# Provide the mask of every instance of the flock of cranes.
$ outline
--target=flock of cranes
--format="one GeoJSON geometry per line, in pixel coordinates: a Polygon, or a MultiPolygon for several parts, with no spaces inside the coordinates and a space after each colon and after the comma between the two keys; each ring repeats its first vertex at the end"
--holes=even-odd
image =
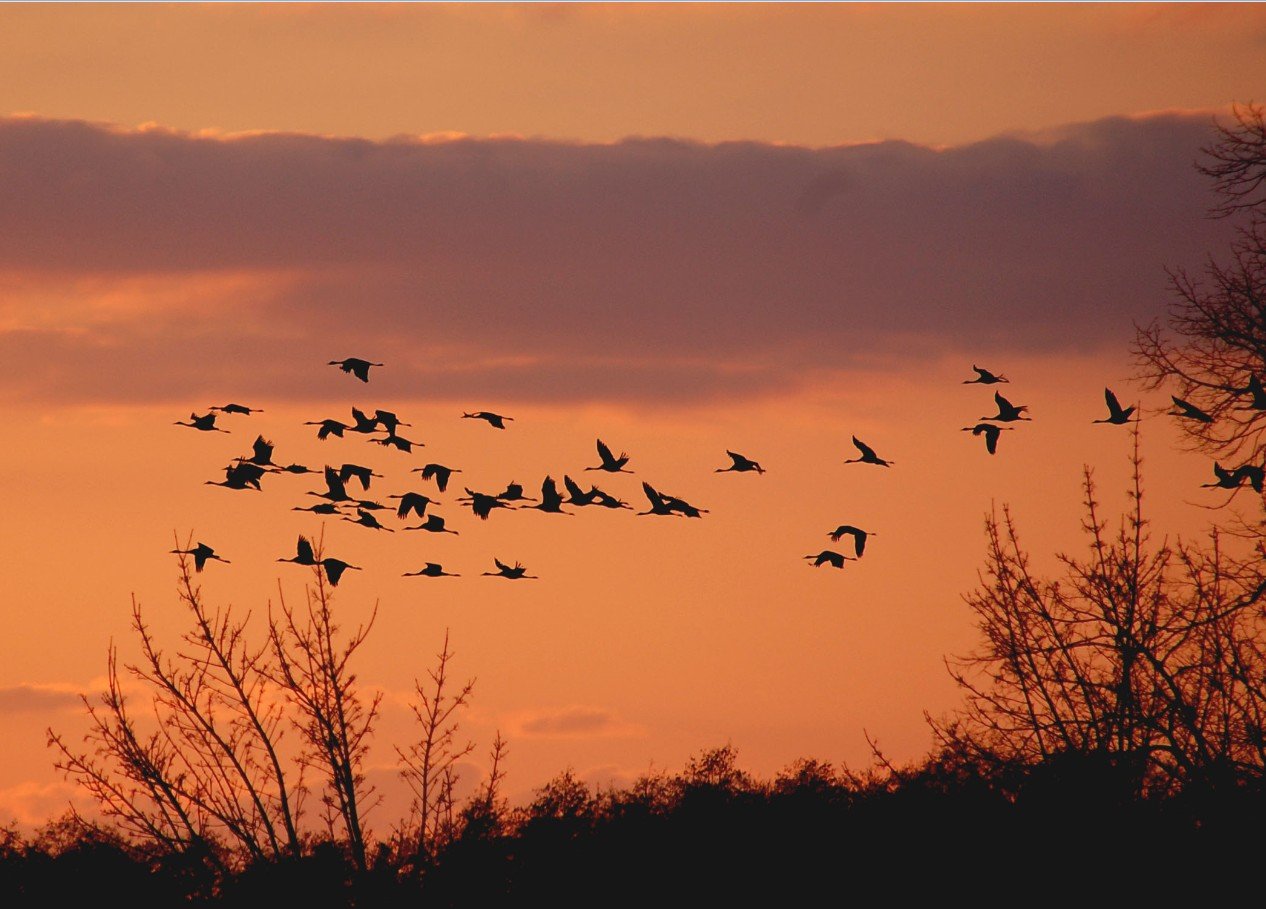
{"type": "MultiPolygon", "coordinates": [[[[460,532],[447,526],[445,518],[427,509],[443,503],[426,492],[410,491],[388,495],[399,503],[393,507],[367,497],[373,480],[384,478],[369,468],[349,461],[317,470],[297,463],[281,464],[273,460],[274,445],[260,434],[253,443],[251,455],[236,458],[224,468],[224,480],[208,480],[204,483],[239,491],[261,491],[264,476],[275,473],[320,474],[325,488],[306,491],[306,495],[322,500],[316,504],[292,506],[292,510],[328,516],[378,532],[395,533],[377,515],[394,511],[396,519],[416,518],[420,523],[400,530],[456,535],[460,532]]],[[[532,509],[551,514],[572,515],[566,508],[598,507],[632,511],[634,506],[590,483],[587,489],[565,473],[562,492],[552,475],[542,480],[539,499],[525,494],[523,485],[511,481],[502,492],[491,493],[466,487],[455,503],[468,507],[480,521],[487,521],[495,510],[532,509]]],[[[345,432],[369,436],[369,441],[407,453],[424,444],[401,436],[398,428],[412,426],[390,411],[377,409],[371,414],[351,406],[351,423],[329,418],[303,423],[317,428],[316,439],[345,438],[345,432]]],[[[988,455],[996,455],[1001,432],[1016,429],[1008,424],[1031,421],[1028,405],[1016,405],[996,390],[993,397],[997,412],[961,430],[983,438],[988,455]]],[[[803,557],[815,567],[843,568],[845,562],[862,558],[871,532],[846,523],[827,534],[834,543],[850,537],[853,555],[829,549],[803,557]]],[[[642,481],[641,488],[649,506],[637,515],[700,517],[709,511],[642,481]]],[[[329,583],[336,587],[346,571],[363,569],[333,556],[318,559],[309,538],[298,536],[295,556],[276,561],[321,567],[329,583]]],[[[1266,484],[1266,468],[1249,464],[1230,471],[1214,463],[1215,481],[1204,486],[1237,490],[1247,483],[1260,494],[1266,484]]],[[[215,423],[220,414],[250,416],[263,410],[231,402],[174,424],[205,432],[229,432],[215,423]]],[[[631,475],[628,453],[616,454],[601,438],[595,442],[599,463],[582,470],[631,475]]],[[[410,469],[442,495],[460,469],[434,462],[410,469]]],[[[1105,389],[1108,416],[1091,422],[1118,425],[1134,422],[1135,406],[1122,407],[1113,391],[1105,389]]],[[[715,473],[766,473],[760,462],[728,449],[729,465],[715,468],[715,473]]],[[[842,463],[892,467],[895,462],[881,457],[870,446],[855,436],[851,439],[859,455],[842,463]]],[[[370,369],[384,365],[355,357],[328,363],[367,384],[370,369]]],[[[512,566],[494,557],[495,570],[480,575],[515,580],[536,578],[518,561],[512,566]]],[[[196,547],[171,551],[193,557],[195,570],[201,572],[209,560],[230,563],[201,541],[196,547]]],[[[1173,416],[1210,424],[1213,417],[1175,395],[1173,416]]],[[[988,386],[1009,383],[1009,378],[972,364],[976,376],[961,383],[988,386]]],[[[482,420],[498,431],[514,418],[487,411],[463,412],[462,419],[482,420]]],[[[461,577],[437,562],[427,562],[420,570],[403,573],[404,577],[461,577]]],[[[1254,376],[1243,393],[1251,395],[1253,409],[1266,410],[1266,390],[1254,376]]]]}

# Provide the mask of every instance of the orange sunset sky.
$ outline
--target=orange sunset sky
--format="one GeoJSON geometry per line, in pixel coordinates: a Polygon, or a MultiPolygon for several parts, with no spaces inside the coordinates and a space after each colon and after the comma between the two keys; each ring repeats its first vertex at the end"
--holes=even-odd
{"type": "Polygon", "coordinates": [[[168,643],[182,630],[171,532],[192,533],[232,561],[200,576],[208,599],[263,614],[279,592],[301,597],[306,570],[277,563],[306,532],[356,566],[337,590],[347,626],[379,611],[358,672],[386,697],[369,773],[390,801],[375,819],[386,826],[401,795],[391,745],[408,741],[407,694],[450,628],[458,674],[478,678],[465,730],[479,746],[466,777],[475,782],[495,729],[510,740],[509,792],[517,798],[568,766],[591,783],[618,783],[730,741],[745,767],[765,775],[803,756],[866,765],[866,731],[895,759],[914,759],[931,744],[923,714],[943,715],[959,702],[942,660],[976,644],[966,593],[984,559],[983,515],[1008,502],[1041,564],[1079,546],[1081,466],[1093,465],[1105,505],[1124,505],[1129,432],[1102,425],[1104,385],[1150,409],[1141,426],[1149,509],[1157,536],[1202,533],[1209,462],[1179,449],[1164,397],[1130,384],[1133,326],[1163,315],[1170,298],[1165,270],[1227,249],[1234,225],[1204,217],[1214,197],[1192,165],[1230,103],[1266,100],[1266,9],[1258,5],[862,5],[120,6],[0,7],[0,388],[6,509],[0,528],[4,631],[0,638],[0,817],[32,824],[59,812],[75,793],[52,769],[43,730],[81,731],[77,693],[98,691],[111,639],[132,659],[131,595],[168,643]],[[382,474],[372,495],[429,490],[406,471],[431,459],[463,468],[439,509],[461,536],[383,533],[290,510],[321,485],[311,476],[266,476],[262,494],[208,487],[262,432],[283,464],[366,463],[382,474]],[[700,521],[585,509],[572,518],[508,511],[481,523],[454,501],[462,485],[494,492],[516,479],[537,495],[543,475],[582,477],[598,437],[629,453],[635,476],[599,476],[598,483],[643,510],[642,479],[710,510],[700,521]],[[350,406],[396,410],[426,447],[411,456],[352,437],[319,442],[305,420],[348,419],[350,406]],[[1008,398],[1030,406],[1034,421],[1004,435],[995,458],[961,428],[994,411],[989,390],[960,384],[975,362],[1009,375],[1008,398]],[[803,561],[842,522],[878,532],[861,562],[814,570],[803,561]],[[229,436],[171,425],[229,400],[264,408],[264,414],[220,418],[229,436]],[[350,355],[386,363],[365,386],[325,364],[350,355]],[[495,557],[527,564],[536,582],[480,578],[495,557]],[[855,433],[896,466],[844,465],[855,433]],[[729,448],[761,461],[766,474],[716,474],[729,448]],[[478,408],[515,416],[504,433],[459,415],[478,408]],[[440,561],[460,579],[400,578],[428,561],[440,561]]]}

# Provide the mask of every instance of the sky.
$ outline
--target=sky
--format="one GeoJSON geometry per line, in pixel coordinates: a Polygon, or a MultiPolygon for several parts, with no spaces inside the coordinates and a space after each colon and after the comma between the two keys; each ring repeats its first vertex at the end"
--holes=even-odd
{"type": "Polygon", "coordinates": [[[131,597],[173,646],[181,630],[171,539],[191,533],[231,560],[200,575],[206,597],[262,616],[279,595],[302,597],[304,569],[277,563],[305,532],[357,566],[337,590],[349,626],[378,610],[359,676],[386,699],[369,775],[389,798],[377,821],[385,830],[400,794],[390,744],[408,741],[407,695],[450,629],[458,674],[478,679],[465,727],[483,754],[498,728],[511,743],[509,791],[518,798],[566,767],[593,783],[616,784],[727,742],[761,775],[806,756],[866,766],[869,736],[899,761],[918,758],[931,744],[925,720],[959,703],[943,660],[978,643],[962,594],[978,583],[986,512],[1010,503],[1039,565],[1078,548],[1082,466],[1092,466],[1105,504],[1123,507],[1130,440],[1124,428],[1099,426],[1105,385],[1149,408],[1141,429],[1149,505],[1158,537],[1202,533],[1208,463],[1179,449],[1163,396],[1132,385],[1131,336],[1172,302],[1165,268],[1193,268],[1228,245],[1233,225],[1205,217],[1213,196],[1193,165],[1229,104],[1263,98],[1266,15],[1257,5],[898,6],[113,6],[0,8],[0,403],[10,428],[0,454],[9,518],[0,525],[6,628],[0,647],[0,712],[10,741],[0,758],[0,816],[32,824],[61,810],[74,791],[53,772],[43,730],[82,731],[77,693],[98,690],[110,641],[132,659],[131,597]],[[279,462],[372,465],[375,496],[426,489],[407,468],[435,460],[463,468],[454,485],[496,492],[515,479],[536,495],[544,474],[592,479],[597,437],[630,454],[633,476],[599,476],[597,483],[643,510],[642,479],[709,510],[699,521],[587,509],[572,517],[508,511],[481,523],[446,494],[440,507],[459,537],[379,532],[290,510],[320,486],[305,476],[266,477],[261,494],[205,486],[260,433],[274,441],[279,462]],[[395,409],[426,448],[408,455],[352,438],[319,442],[305,420],[348,419],[350,407],[395,409]],[[1008,375],[1004,394],[1033,413],[990,457],[964,428],[994,411],[989,390],[962,384],[977,363],[1008,375]],[[840,571],[805,564],[841,522],[876,531],[864,558],[840,571]],[[265,409],[260,415],[221,417],[228,436],[171,425],[231,400],[265,409]],[[382,362],[365,385],[325,364],[350,355],[382,362]],[[538,581],[479,578],[495,558],[525,563],[538,581]],[[719,473],[730,448],[762,462],[764,475],[719,473]],[[895,466],[846,464],[856,434],[895,466]],[[459,416],[480,408],[514,416],[505,432],[459,416]],[[400,578],[434,560],[463,578],[400,578]]]}

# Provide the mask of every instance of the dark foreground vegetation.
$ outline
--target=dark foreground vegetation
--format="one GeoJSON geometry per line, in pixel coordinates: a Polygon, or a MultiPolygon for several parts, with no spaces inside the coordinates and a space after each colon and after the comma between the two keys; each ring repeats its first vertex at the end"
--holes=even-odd
{"type": "Polygon", "coordinates": [[[0,905],[89,906],[106,893],[133,906],[211,905],[402,906],[801,905],[814,897],[838,905],[876,893],[897,901],[912,896],[996,901],[1053,897],[1210,895],[1250,881],[1266,841],[1266,789],[1245,783],[1139,798],[1136,767],[1115,756],[1062,755],[1025,767],[947,752],[910,768],[878,768],[859,776],[816,761],[799,761],[769,781],[756,781],[736,767],[734,751],[724,748],[699,755],[679,774],[645,777],[626,789],[594,792],[567,773],[550,782],[522,809],[474,802],[459,816],[451,839],[426,862],[404,861],[383,843],[365,870],[359,870],[345,846],[318,839],[307,842],[300,858],[259,861],[227,874],[195,854],[159,855],[127,844],[104,829],[66,821],[54,823],[28,841],[12,833],[0,845],[0,905]]]}

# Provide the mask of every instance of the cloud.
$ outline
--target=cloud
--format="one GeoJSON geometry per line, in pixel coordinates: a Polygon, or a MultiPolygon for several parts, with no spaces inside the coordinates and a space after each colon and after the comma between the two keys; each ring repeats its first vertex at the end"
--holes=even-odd
{"type": "Polygon", "coordinates": [[[359,355],[387,360],[382,380],[387,393],[522,400],[704,400],[784,393],[821,371],[865,368],[879,360],[925,356],[928,350],[1082,352],[1124,348],[1133,324],[1161,314],[1168,299],[1163,265],[1199,265],[1207,251],[1225,248],[1231,226],[1203,217],[1213,198],[1192,163],[1211,138],[1208,113],[1168,113],[1138,118],[1119,117],[937,150],[898,141],[831,148],[646,139],[594,145],[519,139],[367,140],[288,134],[219,137],[26,118],[0,119],[0,283],[0,355],[8,365],[0,398],[43,401],[170,401],[230,387],[258,397],[314,398],[312,371],[331,358],[359,355]]]}
{"type": "Polygon", "coordinates": [[[8,715],[22,713],[31,713],[44,714],[75,709],[82,703],[78,693],[64,686],[20,684],[0,688],[0,715],[8,715]]]}
{"type": "Polygon", "coordinates": [[[608,709],[586,706],[574,705],[565,707],[544,709],[525,713],[514,718],[511,725],[517,735],[524,737],[589,738],[623,737],[640,735],[642,731],[638,726],[625,722],[608,709]]]}

